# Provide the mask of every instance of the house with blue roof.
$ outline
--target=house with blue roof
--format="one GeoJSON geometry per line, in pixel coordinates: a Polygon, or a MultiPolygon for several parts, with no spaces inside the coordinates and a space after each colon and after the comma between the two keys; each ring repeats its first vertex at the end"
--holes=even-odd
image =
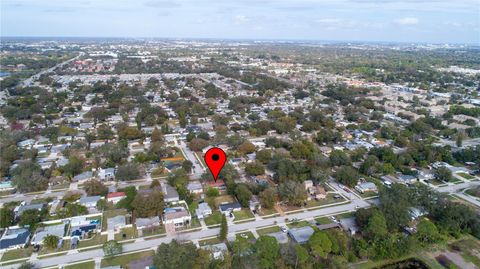
{"type": "Polygon", "coordinates": [[[2,252],[11,249],[23,248],[26,244],[27,245],[30,239],[31,234],[29,230],[24,228],[7,228],[7,229],[0,239],[0,252],[2,252]]]}

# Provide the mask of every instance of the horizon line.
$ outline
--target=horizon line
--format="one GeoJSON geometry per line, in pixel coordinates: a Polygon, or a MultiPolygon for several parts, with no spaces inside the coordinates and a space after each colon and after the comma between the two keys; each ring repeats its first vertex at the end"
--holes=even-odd
{"type": "Polygon", "coordinates": [[[437,45],[457,45],[480,46],[480,40],[478,43],[464,42],[438,42],[416,41],[392,41],[370,40],[337,40],[315,39],[306,39],[284,38],[244,38],[240,37],[236,38],[228,37],[144,37],[140,36],[136,37],[123,36],[32,36],[19,35],[17,36],[4,36],[0,35],[0,43],[2,43],[4,38],[7,39],[49,39],[118,39],[133,40],[137,39],[164,40],[200,40],[233,41],[248,41],[252,42],[257,41],[280,42],[314,42],[319,43],[323,42],[334,43],[357,43],[388,44],[413,44],[418,45],[422,44],[437,45]]]}

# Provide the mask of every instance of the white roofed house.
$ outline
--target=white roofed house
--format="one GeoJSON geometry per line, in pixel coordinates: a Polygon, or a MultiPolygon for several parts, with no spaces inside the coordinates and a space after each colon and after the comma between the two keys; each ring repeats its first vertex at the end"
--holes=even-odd
{"type": "Polygon", "coordinates": [[[179,195],[177,191],[173,187],[166,183],[161,183],[162,191],[164,194],[164,200],[166,203],[177,202],[179,201],[179,195]]]}
{"type": "Polygon", "coordinates": [[[36,232],[33,237],[31,241],[31,244],[36,245],[43,245],[43,241],[46,236],[51,235],[58,236],[56,237],[63,238],[64,236],[66,231],[65,227],[66,225],[65,223],[61,223],[61,224],[45,226],[46,227],[41,228],[41,230],[36,232]]]}
{"type": "Polygon", "coordinates": [[[198,203],[198,207],[195,212],[198,218],[201,219],[205,218],[211,215],[212,214],[212,210],[208,204],[204,202],[199,204],[198,203]]]}
{"type": "Polygon", "coordinates": [[[89,211],[94,210],[96,210],[96,206],[98,201],[102,199],[102,197],[100,196],[87,196],[79,199],[78,203],[81,205],[86,207],[89,211]]]}
{"type": "Polygon", "coordinates": [[[89,180],[94,178],[92,171],[87,171],[75,176],[73,179],[74,182],[83,183],[88,181],[89,180]]]}
{"type": "Polygon", "coordinates": [[[197,181],[193,181],[188,183],[187,186],[188,191],[192,194],[202,194],[203,192],[203,187],[201,183],[197,181]]]}
{"type": "Polygon", "coordinates": [[[118,231],[126,226],[126,217],[123,215],[119,215],[119,216],[108,218],[107,223],[107,229],[109,230],[118,231]]]}
{"type": "Polygon", "coordinates": [[[376,192],[378,191],[376,185],[374,183],[370,182],[364,182],[362,183],[361,183],[356,186],[355,185],[355,190],[356,190],[361,193],[370,192],[376,192]]]}
{"type": "Polygon", "coordinates": [[[220,243],[218,244],[202,246],[201,248],[206,250],[210,251],[213,258],[223,260],[224,258],[224,253],[228,253],[228,249],[225,243],[220,243]]]}
{"type": "Polygon", "coordinates": [[[187,208],[186,208],[182,206],[178,206],[174,207],[164,208],[163,222],[165,225],[170,224],[172,224],[177,227],[181,226],[190,225],[191,221],[191,217],[190,213],[187,208]]]}
{"type": "Polygon", "coordinates": [[[115,180],[115,169],[113,168],[105,168],[107,169],[100,168],[98,171],[98,178],[103,181],[106,181],[115,180]]]}
{"type": "Polygon", "coordinates": [[[145,218],[136,218],[136,225],[137,229],[142,229],[155,227],[160,225],[161,224],[160,219],[158,216],[153,216],[155,217],[145,218]]]}

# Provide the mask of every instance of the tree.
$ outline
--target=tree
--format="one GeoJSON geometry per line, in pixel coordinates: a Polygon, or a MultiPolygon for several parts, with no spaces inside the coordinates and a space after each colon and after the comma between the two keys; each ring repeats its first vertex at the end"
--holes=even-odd
{"type": "Polygon", "coordinates": [[[95,195],[105,196],[108,192],[108,187],[106,186],[101,182],[97,180],[93,179],[88,181],[84,184],[84,188],[86,192],[89,196],[97,196],[95,195]]]}
{"type": "Polygon", "coordinates": [[[436,179],[441,181],[448,182],[452,180],[452,173],[448,168],[444,167],[440,167],[435,171],[434,175],[436,179]]]}
{"type": "Polygon", "coordinates": [[[169,269],[186,269],[203,268],[201,267],[195,267],[197,260],[198,255],[199,257],[198,251],[194,244],[190,242],[182,244],[173,239],[169,244],[162,243],[158,248],[154,257],[154,265],[156,268],[169,269]]]}
{"type": "Polygon", "coordinates": [[[46,248],[51,249],[56,249],[58,247],[58,243],[60,239],[58,236],[52,235],[46,235],[43,240],[43,244],[46,248]]]}
{"type": "Polygon", "coordinates": [[[0,207],[0,228],[5,228],[11,226],[14,222],[14,215],[12,210],[11,209],[6,207],[2,207],[1,209],[0,207]]]}
{"type": "Polygon", "coordinates": [[[255,146],[249,141],[247,140],[240,145],[239,145],[237,149],[239,153],[245,155],[245,154],[249,154],[255,152],[255,146]]]}
{"type": "Polygon", "coordinates": [[[215,197],[219,196],[219,192],[218,189],[211,187],[209,187],[206,192],[207,197],[215,197]]]}
{"type": "Polygon", "coordinates": [[[390,231],[394,231],[401,227],[405,227],[410,220],[409,209],[412,205],[412,202],[408,187],[401,184],[393,184],[391,188],[385,188],[381,190],[379,194],[380,202],[380,209],[384,216],[388,227],[390,231]]]}
{"type": "Polygon", "coordinates": [[[357,185],[358,181],[358,173],[353,167],[347,166],[341,166],[337,171],[335,174],[335,177],[337,180],[339,182],[350,187],[353,187],[357,185]]]}
{"type": "Polygon", "coordinates": [[[265,173],[265,169],[263,165],[259,162],[255,162],[251,163],[247,163],[245,166],[245,172],[248,174],[246,175],[254,176],[261,175],[265,173]]]}
{"type": "Polygon", "coordinates": [[[418,223],[417,228],[417,233],[415,234],[415,238],[421,243],[425,245],[427,244],[436,243],[441,239],[440,234],[435,224],[429,220],[425,218],[418,223]]]}
{"type": "Polygon", "coordinates": [[[458,147],[462,147],[464,138],[464,134],[460,132],[459,132],[456,137],[456,146],[458,147]]]}
{"type": "Polygon", "coordinates": [[[226,239],[228,232],[228,225],[227,220],[225,214],[222,214],[221,226],[220,227],[219,240],[224,241],[226,239]]]}
{"type": "Polygon", "coordinates": [[[191,161],[187,160],[186,160],[182,162],[182,167],[187,173],[191,173],[191,171],[193,167],[193,163],[191,161]]]}
{"type": "Polygon", "coordinates": [[[96,205],[96,209],[100,211],[103,211],[107,209],[108,208],[108,204],[107,200],[103,199],[101,199],[97,201],[96,205]]]}
{"type": "Polygon", "coordinates": [[[261,162],[261,163],[265,164],[269,163],[272,157],[272,151],[269,149],[262,149],[264,150],[259,150],[256,154],[256,160],[261,162]]]}
{"type": "Polygon", "coordinates": [[[267,188],[259,194],[260,201],[263,207],[267,209],[270,209],[274,207],[276,202],[276,193],[274,189],[272,188],[267,188]]]}
{"type": "Polygon", "coordinates": [[[163,135],[160,130],[158,130],[155,126],[155,128],[152,133],[151,136],[151,141],[154,142],[158,142],[162,143],[164,142],[164,138],[163,135]]]}
{"type": "Polygon", "coordinates": [[[306,191],[301,183],[293,181],[287,181],[285,182],[280,184],[278,188],[279,193],[281,198],[289,203],[290,205],[301,206],[306,199],[307,197],[306,191]]]}
{"type": "Polygon", "coordinates": [[[19,224],[23,227],[28,227],[31,231],[35,231],[35,230],[37,226],[42,220],[42,216],[37,209],[31,209],[29,210],[25,210],[21,215],[19,224]]]}
{"type": "Polygon", "coordinates": [[[308,245],[312,254],[317,257],[319,257],[326,258],[327,256],[331,251],[332,243],[326,233],[322,231],[316,231],[310,238],[308,241],[308,245]]]}
{"type": "Polygon", "coordinates": [[[374,211],[369,220],[367,226],[365,230],[365,234],[367,238],[374,239],[383,237],[387,235],[388,231],[386,221],[383,215],[378,211],[374,211]]]}
{"type": "Polygon", "coordinates": [[[109,240],[111,241],[108,241],[103,244],[103,251],[105,256],[108,257],[112,257],[116,255],[118,255],[122,253],[123,249],[121,244],[114,240],[109,240]]]}
{"type": "Polygon", "coordinates": [[[208,141],[200,138],[193,138],[188,145],[191,150],[196,151],[198,152],[203,150],[204,148],[208,146],[208,141]]]}
{"type": "Polygon", "coordinates": [[[344,152],[340,150],[335,150],[333,151],[332,151],[329,157],[330,161],[332,165],[333,166],[350,165],[351,161],[348,155],[344,152]]]}
{"type": "Polygon", "coordinates": [[[42,175],[40,167],[35,163],[31,161],[26,161],[20,163],[12,172],[13,177],[12,182],[16,187],[19,192],[30,192],[44,190],[48,187],[48,179],[42,175]]]}
{"type": "Polygon", "coordinates": [[[132,205],[137,217],[145,218],[149,217],[160,216],[163,214],[164,206],[164,201],[163,192],[156,190],[150,192],[142,193],[137,194],[133,200],[132,205]]]}
{"type": "Polygon", "coordinates": [[[127,181],[131,180],[138,179],[140,175],[140,171],[138,165],[134,163],[127,163],[127,164],[119,166],[115,175],[117,179],[123,181],[127,181]]]}
{"type": "Polygon", "coordinates": [[[63,171],[67,176],[71,178],[78,174],[80,174],[82,171],[84,163],[83,162],[80,158],[73,156],[69,158],[69,162],[65,165],[61,167],[63,171]]]}
{"type": "Polygon", "coordinates": [[[268,236],[260,236],[257,240],[254,246],[257,255],[259,259],[259,267],[268,269],[269,268],[276,268],[275,263],[279,256],[279,251],[280,247],[277,241],[274,237],[268,236]]]}
{"type": "Polygon", "coordinates": [[[252,194],[251,192],[245,184],[238,184],[236,190],[235,189],[235,194],[239,202],[242,206],[243,207],[248,207],[252,194]]]}

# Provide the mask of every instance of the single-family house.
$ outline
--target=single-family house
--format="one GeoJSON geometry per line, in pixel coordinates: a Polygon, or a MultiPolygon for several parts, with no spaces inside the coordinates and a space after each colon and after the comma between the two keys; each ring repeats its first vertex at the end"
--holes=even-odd
{"type": "Polygon", "coordinates": [[[126,226],[126,218],[124,215],[121,215],[110,218],[108,218],[107,223],[107,229],[109,230],[118,231],[122,228],[126,226]]]}
{"type": "Polygon", "coordinates": [[[195,212],[198,218],[201,219],[205,218],[211,215],[212,214],[212,210],[208,204],[204,202],[199,204],[198,203],[198,207],[195,212]]]}
{"type": "Polygon", "coordinates": [[[241,205],[237,202],[230,202],[232,203],[228,203],[220,204],[219,206],[220,212],[222,212],[224,214],[229,214],[233,212],[234,211],[240,211],[241,209],[241,205]]]}
{"type": "Polygon", "coordinates": [[[202,246],[201,248],[206,250],[210,251],[213,259],[222,260],[224,259],[224,254],[228,252],[228,249],[225,243],[218,243],[218,244],[202,246]]]}
{"type": "Polygon", "coordinates": [[[80,183],[83,183],[91,179],[93,179],[93,175],[92,171],[87,171],[85,172],[84,172],[75,176],[74,175],[73,181],[80,183]]]}
{"type": "Polygon", "coordinates": [[[107,169],[100,168],[98,172],[98,178],[101,180],[106,181],[115,180],[115,169],[113,168],[105,168],[107,169]]]}
{"type": "Polygon", "coordinates": [[[26,245],[28,244],[31,234],[28,229],[14,227],[16,228],[7,228],[6,230],[0,239],[0,251],[2,252],[11,249],[22,248],[26,245]]]}
{"type": "Polygon", "coordinates": [[[164,201],[168,203],[174,202],[178,202],[179,200],[179,195],[177,191],[173,187],[166,183],[161,183],[162,191],[164,194],[164,201]]]}
{"type": "Polygon", "coordinates": [[[163,218],[163,223],[166,224],[173,224],[176,226],[180,226],[189,225],[191,222],[191,216],[188,210],[183,207],[180,206],[178,207],[165,208],[163,218]]]}
{"type": "Polygon", "coordinates": [[[299,244],[303,244],[308,242],[309,238],[313,235],[314,231],[310,226],[305,226],[303,227],[297,228],[293,228],[288,231],[288,233],[290,236],[294,241],[295,242],[299,244]]]}
{"type": "Polygon", "coordinates": [[[64,237],[66,231],[65,227],[66,225],[65,223],[61,223],[61,224],[45,226],[41,230],[36,232],[33,236],[31,242],[32,245],[43,245],[43,241],[46,236],[48,235],[52,235],[56,236],[60,238],[64,237]]]}
{"type": "Polygon", "coordinates": [[[198,181],[192,181],[194,182],[189,182],[187,185],[187,190],[192,194],[202,194],[203,192],[203,188],[202,184],[198,181]]]}
{"type": "Polygon", "coordinates": [[[97,202],[103,198],[100,196],[87,196],[79,199],[78,204],[82,205],[83,206],[87,207],[87,209],[92,209],[96,208],[97,202]]]}
{"type": "Polygon", "coordinates": [[[23,201],[20,205],[14,208],[14,213],[16,218],[20,217],[22,214],[24,212],[28,210],[35,210],[40,211],[44,208],[46,204],[43,203],[33,204],[26,205],[23,201]]]}
{"type": "Polygon", "coordinates": [[[157,216],[149,218],[137,218],[135,223],[138,230],[142,229],[155,227],[160,225],[160,218],[157,216]]]}
{"type": "Polygon", "coordinates": [[[123,192],[111,192],[113,193],[108,193],[106,197],[107,202],[112,202],[110,203],[116,204],[121,200],[126,197],[126,194],[123,192]]]}
{"type": "Polygon", "coordinates": [[[358,192],[363,193],[361,194],[368,192],[377,192],[378,190],[375,184],[371,182],[365,182],[358,184],[355,188],[358,192]]]}

